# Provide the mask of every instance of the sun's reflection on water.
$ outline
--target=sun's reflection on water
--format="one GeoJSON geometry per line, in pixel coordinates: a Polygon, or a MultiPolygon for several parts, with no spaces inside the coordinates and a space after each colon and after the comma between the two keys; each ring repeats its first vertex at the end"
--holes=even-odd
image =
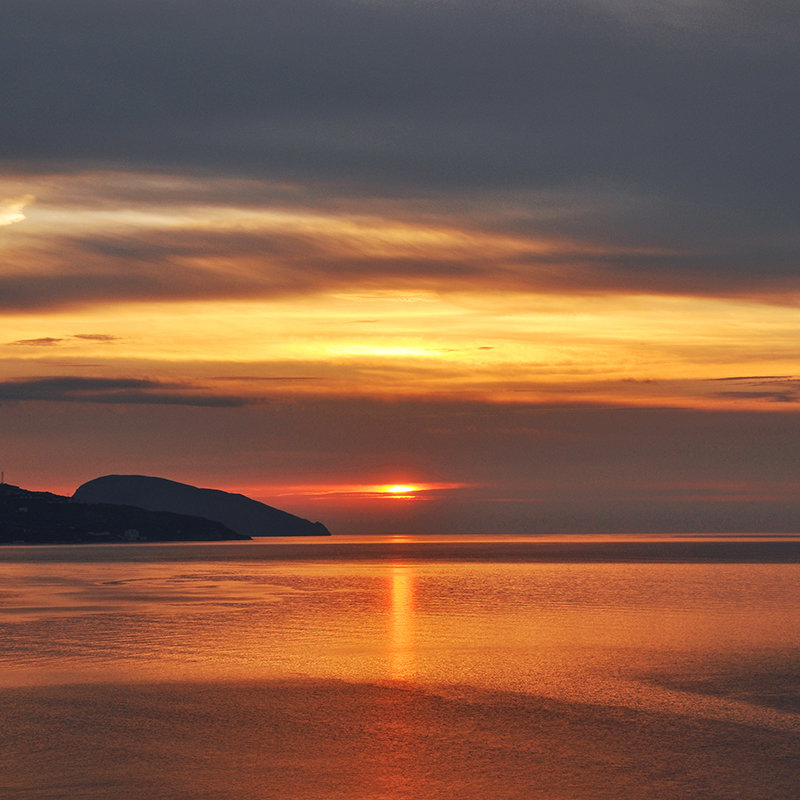
{"type": "Polygon", "coordinates": [[[404,566],[392,566],[390,578],[390,620],[391,624],[389,645],[390,649],[389,673],[393,679],[404,680],[411,678],[414,673],[414,578],[410,567],[404,566]]]}

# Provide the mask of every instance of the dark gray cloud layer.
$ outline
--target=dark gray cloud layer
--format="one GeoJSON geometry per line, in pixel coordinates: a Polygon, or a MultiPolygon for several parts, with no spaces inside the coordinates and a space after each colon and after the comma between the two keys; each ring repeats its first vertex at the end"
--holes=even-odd
{"type": "Polygon", "coordinates": [[[461,192],[526,192],[515,225],[530,232],[570,234],[691,251],[679,265],[638,262],[619,266],[620,279],[686,287],[708,274],[724,289],[726,280],[767,283],[797,274],[800,233],[798,226],[796,134],[800,126],[800,6],[789,0],[649,4],[622,0],[421,2],[334,0],[206,1],[6,0],[0,22],[0,92],[2,157],[8,166],[104,164],[193,170],[325,183],[340,192],[369,195],[441,193],[443,203],[461,192]],[[588,213],[537,216],[536,192],[560,191],[597,200],[588,213]]]}
{"type": "Polygon", "coordinates": [[[233,407],[245,405],[248,401],[242,398],[198,391],[189,385],[137,378],[89,378],[68,376],[34,378],[0,381],[0,402],[31,401],[94,403],[126,405],[168,405],[214,407],[233,407]]]}
{"type": "Polygon", "coordinates": [[[632,25],[627,12],[612,14],[598,2],[458,3],[353,2],[346,0],[293,0],[289,2],[101,2],[97,0],[10,0],[4,4],[1,47],[7,79],[3,81],[3,138],[6,157],[125,158],[153,161],[226,162],[244,169],[321,170],[433,183],[558,182],[595,176],[679,188],[690,182],[699,196],[734,187],[762,188],[772,180],[787,188],[799,118],[797,81],[800,11],[791,2],[704,4],[716,14],[705,23],[632,25]]]}

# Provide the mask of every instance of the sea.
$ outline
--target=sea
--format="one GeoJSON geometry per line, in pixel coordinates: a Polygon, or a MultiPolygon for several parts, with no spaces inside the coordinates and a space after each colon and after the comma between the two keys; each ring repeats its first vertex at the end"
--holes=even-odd
{"type": "Polygon", "coordinates": [[[647,800],[800,798],[800,537],[794,536],[341,536],[226,543],[0,547],[0,799],[9,800],[647,800]]]}

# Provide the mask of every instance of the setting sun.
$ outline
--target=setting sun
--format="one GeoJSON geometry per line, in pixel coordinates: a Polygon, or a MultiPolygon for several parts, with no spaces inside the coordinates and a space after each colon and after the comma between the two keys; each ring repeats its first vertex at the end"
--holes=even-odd
{"type": "Polygon", "coordinates": [[[388,485],[381,488],[382,493],[395,494],[409,494],[419,490],[421,487],[414,485],[404,485],[397,484],[393,485],[388,485]]]}
{"type": "Polygon", "coordinates": [[[383,495],[397,499],[407,499],[416,497],[415,493],[423,487],[415,485],[405,484],[393,484],[379,487],[378,492],[383,495]]]}

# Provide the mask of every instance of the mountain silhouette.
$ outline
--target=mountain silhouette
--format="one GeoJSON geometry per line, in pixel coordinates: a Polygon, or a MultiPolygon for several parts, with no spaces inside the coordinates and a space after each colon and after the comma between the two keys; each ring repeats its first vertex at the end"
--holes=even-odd
{"type": "Polygon", "coordinates": [[[3,482],[0,486],[0,544],[96,544],[130,542],[203,541],[237,540],[250,538],[231,530],[220,522],[197,516],[116,504],[74,502],[71,498],[47,492],[31,491],[3,482]]]}
{"type": "Polygon", "coordinates": [[[74,492],[73,501],[84,503],[120,504],[152,510],[194,515],[218,522],[244,536],[290,536],[331,535],[323,523],[310,521],[241,495],[213,489],[202,488],[158,477],[134,475],[107,475],[84,483],[74,492]]]}

